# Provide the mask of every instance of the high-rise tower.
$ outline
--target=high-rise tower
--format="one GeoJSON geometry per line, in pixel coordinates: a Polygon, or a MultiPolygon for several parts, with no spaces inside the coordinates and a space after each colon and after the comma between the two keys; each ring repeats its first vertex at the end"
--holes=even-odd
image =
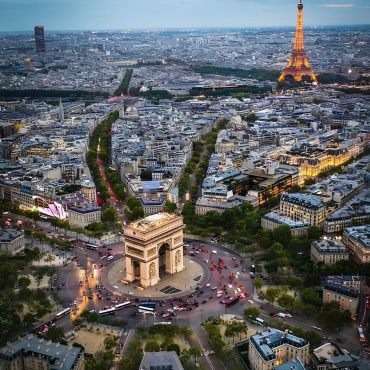
{"type": "Polygon", "coordinates": [[[45,42],[44,31],[44,27],[42,26],[35,26],[34,28],[35,38],[36,52],[44,52],[46,51],[45,42]]]}
{"type": "Polygon", "coordinates": [[[312,80],[317,82],[317,79],[312,70],[307,57],[304,46],[303,25],[303,5],[302,0],[298,4],[298,9],[296,31],[293,51],[290,59],[287,65],[284,69],[283,72],[277,81],[283,81],[287,75],[292,75],[296,81],[301,81],[303,75],[308,75],[312,80]]]}

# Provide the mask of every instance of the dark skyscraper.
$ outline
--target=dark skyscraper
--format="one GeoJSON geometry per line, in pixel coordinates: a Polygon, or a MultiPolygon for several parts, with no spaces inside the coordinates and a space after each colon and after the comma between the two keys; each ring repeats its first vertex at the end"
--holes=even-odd
{"type": "Polygon", "coordinates": [[[36,52],[44,52],[46,51],[45,44],[44,31],[44,27],[42,26],[35,26],[34,30],[35,32],[35,38],[36,52]]]}

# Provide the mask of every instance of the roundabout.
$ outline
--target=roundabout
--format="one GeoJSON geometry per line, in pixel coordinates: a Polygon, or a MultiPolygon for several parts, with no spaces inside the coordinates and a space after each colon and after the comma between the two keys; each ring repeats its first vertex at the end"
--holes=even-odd
{"type": "Polygon", "coordinates": [[[165,300],[169,298],[185,296],[195,291],[206,284],[210,277],[210,272],[205,263],[189,256],[184,256],[184,270],[173,274],[164,274],[156,285],[147,287],[143,290],[136,288],[137,284],[135,282],[127,283],[126,278],[125,257],[122,258],[109,265],[104,271],[102,277],[102,281],[105,286],[117,295],[129,298],[137,297],[138,298],[149,298],[153,300],[165,300]]]}

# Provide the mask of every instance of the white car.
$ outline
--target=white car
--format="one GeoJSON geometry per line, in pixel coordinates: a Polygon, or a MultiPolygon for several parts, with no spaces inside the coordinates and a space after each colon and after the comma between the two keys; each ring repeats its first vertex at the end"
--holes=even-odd
{"type": "Polygon", "coordinates": [[[285,318],[287,316],[283,313],[278,313],[277,316],[281,318],[285,318]]]}
{"type": "Polygon", "coordinates": [[[217,251],[216,250],[212,250],[213,255],[214,254],[217,254],[217,251]]]}
{"type": "Polygon", "coordinates": [[[319,327],[313,326],[313,328],[317,330],[321,331],[323,330],[319,327]]]}
{"type": "Polygon", "coordinates": [[[292,318],[292,315],[288,313],[284,315],[287,316],[285,317],[292,318]]]}
{"type": "Polygon", "coordinates": [[[210,285],[212,284],[208,283],[204,286],[209,287],[210,287],[210,285]]]}
{"type": "Polygon", "coordinates": [[[194,252],[197,254],[201,253],[197,250],[194,252]]]}
{"type": "Polygon", "coordinates": [[[254,303],[253,300],[248,300],[249,303],[253,304],[254,303]]]}
{"type": "Polygon", "coordinates": [[[179,310],[179,307],[177,306],[173,306],[174,311],[175,310],[179,310]]]}

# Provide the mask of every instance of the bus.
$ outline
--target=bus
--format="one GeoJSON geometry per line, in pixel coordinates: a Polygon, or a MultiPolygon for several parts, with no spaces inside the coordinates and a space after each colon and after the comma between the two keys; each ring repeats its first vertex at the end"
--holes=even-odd
{"type": "Polygon", "coordinates": [[[108,308],[110,309],[101,310],[99,311],[99,315],[102,316],[107,315],[114,314],[116,309],[114,308],[108,308]]]}
{"type": "Polygon", "coordinates": [[[140,313],[149,314],[153,314],[154,316],[156,312],[155,311],[155,307],[143,306],[139,305],[139,308],[138,309],[140,313]]]}
{"type": "Polygon", "coordinates": [[[264,320],[260,318],[257,317],[256,319],[256,323],[261,326],[264,326],[265,324],[264,320]]]}
{"type": "Polygon", "coordinates": [[[61,311],[62,312],[57,313],[55,319],[57,320],[66,315],[70,313],[71,312],[71,308],[67,308],[61,311]]]}
{"type": "Polygon", "coordinates": [[[362,327],[358,327],[358,333],[360,344],[364,344],[366,341],[366,339],[363,333],[363,331],[362,327]]]}
{"type": "Polygon", "coordinates": [[[129,306],[132,303],[129,301],[125,301],[125,302],[115,305],[115,309],[118,310],[122,309],[129,306]]]}
{"type": "Polygon", "coordinates": [[[99,250],[99,246],[93,244],[87,243],[86,243],[85,247],[87,248],[85,249],[98,250],[99,250]]]}
{"type": "Polygon", "coordinates": [[[139,306],[142,306],[154,308],[156,307],[156,303],[154,302],[141,302],[140,301],[139,306]]]}
{"type": "Polygon", "coordinates": [[[239,297],[233,297],[235,298],[231,298],[226,301],[226,307],[230,307],[235,304],[239,302],[239,297]]]}

